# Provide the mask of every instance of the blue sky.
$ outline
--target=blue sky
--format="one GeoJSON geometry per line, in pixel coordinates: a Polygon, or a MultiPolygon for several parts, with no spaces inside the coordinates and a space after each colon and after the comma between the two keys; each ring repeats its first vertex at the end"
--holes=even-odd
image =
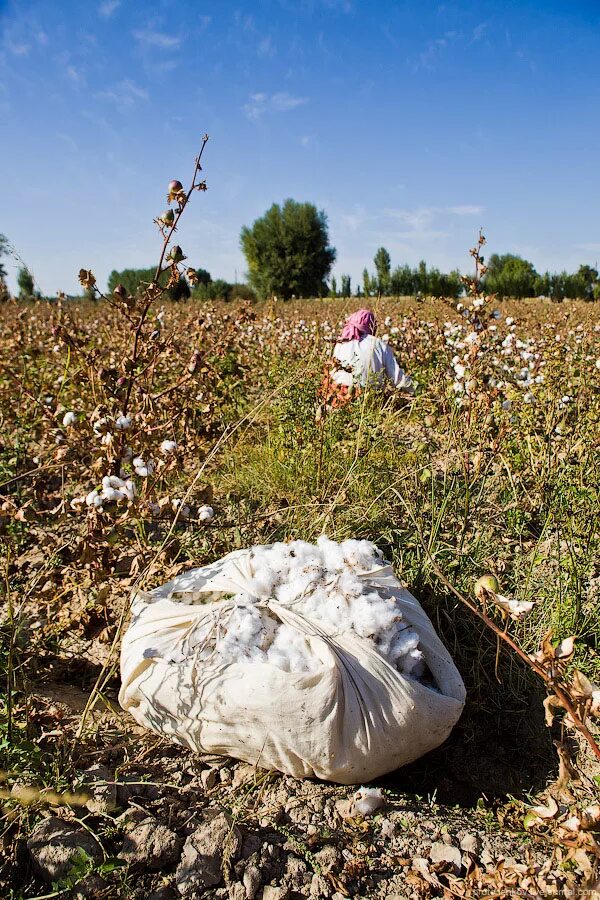
{"type": "MultiPolygon", "coordinates": [[[[246,266],[239,248],[239,231],[272,204],[288,197],[312,201],[326,211],[338,257],[334,273],[350,272],[354,281],[382,243],[390,250],[393,264],[425,260],[444,269],[469,266],[467,253],[480,224],[489,238],[489,251],[522,253],[542,271],[600,260],[599,169],[600,152],[599,75],[600,1],[386,2],[359,0],[265,0],[255,3],[158,0],[151,5],[129,0],[0,2],[0,158],[3,181],[0,203],[0,231],[9,237],[45,292],[77,291],[77,269],[91,267],[102,284],[111,269],[151,265],[157,259],[158,239],[151,219],[164,209],[167,181],[188,178],[202,133],[210,133],[204,168],[210,191],[195,198],[179,234],[191,264],[209,269],[213,277],[242,278],[246,266]]],[[[13,285],[16,265],[7,261],[13,285]]]]}

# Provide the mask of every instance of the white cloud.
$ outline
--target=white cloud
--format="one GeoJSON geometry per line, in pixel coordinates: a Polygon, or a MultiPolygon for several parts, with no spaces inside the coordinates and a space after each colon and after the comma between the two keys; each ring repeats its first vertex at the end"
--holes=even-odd
{"type": "Polygon", "coordinates": [[[481,22],[473,29],[472,36],[472,42],[476,43],[482,40],[488,27],[488,22],[481,22]]]}
{"type": "Polygon", "coordinates": [[[85,81],[84,75],[73,65],[68,66],[66,71],[68,76],[73,82],[77,83],[81,83],[85,81]]]}
{"type": "Polygon", "coordinates": [[[16,56],[26,56],[29,54],[31,47],[29,44],[21,43],[9,43],[8,46],[12,54],[16,56]]]}
{"type": "Polygon", "coordinates": [[[398,220],[408,226],[409,230],[408,234],[413,233],[418,234],[422,234],[427,227],[432,223],[436,209],[432,208],[421,207],[413,210],[403,209],[398,210],[388,209],[384,211],[387,216],[398,220]]]}
{"type": "Polygon", "coordinates": [[[438,56],[445,48],[455,43],[462,36],[459,32],[451,31],[447,31],[442,37],[431,40],[427,43],[425,50],[420,53],[416,67],[416,70],[423,69],[433,69],[438,56]]]}
{"type": "Polygon", "coordinates": [[[71,151],[75,152],[79,152],[79,147],[76,141],[69,135],[65,133],[61,132],[57,132],[56,137],[64,143],[71,151]]]}
{"type": "Polygon", "coordinates": [[[149,29],[147,29],[133,32],[133,36],[138,42],[163,49],[173,49],[179,46],[181,38],[149,29]]]}
{"type": "Polygon", "coordinates": [[[248,103],[244,105],[244,110],[249,118],[254,120],[258,119],[266,113],[273,112],[286,112],[294,109],[308,102],[308,98],[296,97],[286,92],[277,92],[271,95],[260,92],[251,95],[248,103]]]}
{"type": "Polygon", "coordinates": [[[447,207],[448,212],[458,216],[477,216],[483,214],[485,208],[475,205],[459,205],[455,206],[447,207]]]}
{"type": "Polygon", "coordinates": [[[148,92],[128,79],[118,83],[111,88],[97,93],[95,98],[113,103],[121,109],[127,109],[134,105],[136,101],[141,100],[148,101],[148,92]]]}
{"type": "Polygon", "coordinates": [[[121,4],[119,0],[104,0],[98,8],[98,13],[100,17],[105,18],[110,18],[116,11],[121,4]]]}
{"type": "Polygon", "coordinates": [[[260,57],[272,57],[275,53],[275,49],[272,40],[270,36],[266,36],[265,38],[261,40],[258,46],[257,51],[257,55],[260,57]]]}

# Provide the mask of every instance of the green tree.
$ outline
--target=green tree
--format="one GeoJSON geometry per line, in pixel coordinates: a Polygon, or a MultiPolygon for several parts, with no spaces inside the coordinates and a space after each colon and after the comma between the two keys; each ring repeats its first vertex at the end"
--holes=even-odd
{"type": "Polygon", "coordinates": [[[19,300],[31,299],[35,295],[34,280],[32,274],[25,266],[19,269],[17,277],[17,283],[19,290],[19,300]]]}
{"type": "Polygon", "coordinates": [[[392,295],[397,297],[413,295],[416,291],[415,286],[415,272],[407,265],[401,266],[397,266],[392,272],[390,278],[390,290],[392,295]]]}
{"type": "Polygon", "coordinates": [[[112,293],[119,283],[126,289],[129,294],[134,295],[147,284],[153,281],[156,270],[155,268],[147,268],[145,269],[126,269],[121,271],[113,270],[108,277],[107,288],[108,292],[112,293]]]}
{"type": "Polygon", "coordinates": [[[502,255],[492,254],[487,264],[488,268],[483,283],[486,292],[496,294],[501,297],[510,297],[521,298],[534,296],[536,291],[538,275],[532,263],[514,254],[506,254],[502,255]]]}
{"type": "MultiPolygon", "coordinates": [[[[141,290],[154,279],[156,268],[147,268],[145,269],[127,269],[120,271],[113,270],[108,277],[107,289],[109,293],[113,292],[117,285],[122,284],[130,295],[134,295],[141,290]]],[[[182,276],[177,284],[171,286],[168,290],[168,297],[173,300],[180,300],[189,298],[191,293],[187,280],[182,276]]],[[[206,276],[210,279],[210,275],[204,270],[197,270],[201,280],[206,276]]],[[[166,283],[169,273],[165,273],[161,276],[162,284],[166,283]]]]}
{"type": "Polygon", "coordinates": [[[329,239],[326,214],[310,203],[300,203],[288,198],[281,207],[276,203],[250,227],[244,227],[241,232],[240,243],[248,263],[250,283],[260,297],[275,295],[288,300],[292,295],[303,297],[322,295],[326,290],[325,280],[329,274],[336,257],[336,250],[329,245],[329,239]]]}
{"type": "Polygon", "coordinates": [[[575,297],[590,300],[594,299],[595,294],[595,290],[598,284],[599,274],[597,269],[588,265],[581,265],[573,277],[573,286],[576,292],[572,295],[575,297]]]}
{"type": "Polygon", "coordinates": [[[1,261],[1,257],[8,255],[8,239],[2,234],[0,234],[0,280],[6,278],[7,273],[5,268],[1,261]]]}
{"type": "Polygon", "coordinates": [[[414,287],[415,293],[425,295],[429,293],[429,277],[426,262],[422,260],[418,263],[418,268],[415,273],[414,287]]]}
{"type": "Polygon", "coordinates": [[[384,247],[380,247],[376,252],[374,258],[374,262],[377,274],[377,289],[379,294],[382,295],[389,293],[390,285],[391,258],[389,253],[384,247]]]}
{"type": "Polygon", "coordinates": [[[346,274],[341,276],[341,296],[344,298],[349,298],[351,295],[351,276],[346,274]]]}
{"type": "Polygon", "coordinates": [[[330,296],[334,298],[338,297],[337,296],[337,281],[334,275],[331,280],[331,285],[330,296]]]}
{"type": "Polygon", "coordinates": [[[222,279],[216,279],[203,284],[203,283],[198,284],[194,289],[192,293],[193,299],[208,300],[227,300],[231,299],[233,295],[244,298],[242,288],[247,286],[233,285],[222,279]]]}
{"type": "Polygon", "coordinates": [[[369,297],[371,295],[372,287],[372,281],[366,266],[363,271],[363,288],[365,297],[369,297]]]}

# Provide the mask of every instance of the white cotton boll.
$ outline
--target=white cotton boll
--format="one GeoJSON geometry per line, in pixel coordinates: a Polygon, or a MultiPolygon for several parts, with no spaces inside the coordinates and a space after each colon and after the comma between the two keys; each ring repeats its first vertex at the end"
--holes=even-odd
{"type": "Polygon", "coordinates": [[[210,522],[214,517],[214,511],[212,507],[207,505],[203,505],[198,510],[198,517],[199,521],[206,522],[210,522]]]}
{"type": "Polygon", "coordinates": [[[132,462],[135,472],[139,477],[146,478],[153,474],[155,470],[155,465],[152,460],[144,461],[144,458],[137,457],[132,462]]]}
{"type": "Polygon", "coordinates": [[[408,627],[403,626],[396,634],[392,641],[390,653],[390,659],[393,664],[397,665],[401,657],[405,656],[418,647],[419,638],[417,634],[408,627]]]}
{"type": "Polygon", "coordinates": [[[273,571],[265,567],[254,575],[248,585],[248,589],[252,597],[259,599],[269,599],[273,596],[274,582],[275,580],[273,571]]]}
{"type": "Polygon", "coordinates": [[[316,650],[296,628],[283,624],[258,603],[265,600],[275,601],[292,609],[330,635],[356,635],[371,643],[384,658],[412,677],[420,677],[425,670],[418,634],[403,623],[398,603],[393,597],[383,596],[358,576],[358,572],[372,570],[382,565],[382,556],[374,545],[367,541],[350,540],[341,545],[322,537],[316,546],[300,541],[276,544],[269,548],[254,548],[250,555],[249,566],[253,574],[245,590],[233,596],[236,609],[218,614],[218,603],[213,606],[215,621],[210,630],[195,631],[192,642],[199,659],[212,659],[224,665],[236,662],[268,663],[288,673],[319,672],[323,665],[316,650]]]}
{"type": "Polygon", "coordinates": [[[80,511],[86,503],[86,496],[81,496],[74,498],[70,501],[70,507],[76,511],[80,511]]]}
{"type": "Polygon", "coordinates": [[[101,444],[105,446],[110,446],[113,442],[113,438],[112,433],[108,432],[102,436],[101,440],[101,444]]]}
{"type": "Polygon", "coordinates": [[[132,418],[127,415],[119,415],[115,421],[115,428],[119,431],[126,431],[130,429],[132,424],[132,418]]]}
{"type": "Polygon", "coordinates": [[[385,798],[381,789],[377,788],[361,787],[355,793],[352,798],[352,807],[355,812],[363,816],[369,816],[385,805],[385,798]]]}
{"type": "Polygon", "coordinates": [[[163,440],[160,446],[160,449],[163,454],[167,455],[173,452],[177,449],[177,442],[173,440],[163,440]]]}
{"type": "Polygon", "coordinates": [[[137,493],[135,485],[132,479],[125,480],[123,491],[124,490],[127,496],[128,500],[133,501],[137,493]]]}
{"type": "Polygon", "coordinates": [[[502,402],[502,409],[507,410],[511,409],[512,404],[510,400],[507,399],[502,402]]]}
{"type": "Polygon", "coordinates": [[[417,678],[422,677],[425,671],[425,663],[424,656],[421,650],[415,648],[411,650],[404,656],[400,659],[398,667],[401,672],[405,675],[417,678]]]}
{"type": "Polygon", "coordinates": [[[116,490],[109,486],[104,488],[101,495],[103,500],[109,502],[116,502],[118,498],[123,496],[121,491],[116,490]]]}
{"type": "Polygon", "coordinates": [[[97,497],[99,496],[98,491],[94,489],[94,490],[88,493],[85,499],[86,506],[93,506],[97,497]]]}
{"type": "Polygon", "coordinates": [[[507,326],[510,326],[514,324],[514,318],[509,316],[510,317],[506,317],[505,321],[507,326]]]}
{"type": "Polygon", "coordinates": [[[332,541],[324,535],[317,539],[317,544],[323,555],[323,565],[330,571],[341,571],[344,567],[345,563],[343,550],[341,545],[332,541]]]}
{"type": "Polygon", "coordinates": [[[77,415],[72,411],[67,411],[63,417],[62,422],[63,426],[68,427],[75,425],[77,421],[77,415]]]}
{"type": "Polygon", "coordinates": [[[93,426],[93,429],[97,436],[99,436],[103,434],[108,424],[108,420],[106,417],[102,417],[95,422],[93,426]]]}
{"type": "Polygon", "coordinates": [[[342,543],[344,555],[346,560],[350,566],[360,572],[366,572],[381,564],[381,558],[375,547],[371,542],[364,540],[347,540],[342,543]]]}
{"type": "Polygon", "coordinates": [[[315,661],[311,653],[309,644],[302,634],[290,626],[282,624],[277,629],[274,637],[266,653],[267,661],[286,672],[307,672],[316,669],[315,661]]]}

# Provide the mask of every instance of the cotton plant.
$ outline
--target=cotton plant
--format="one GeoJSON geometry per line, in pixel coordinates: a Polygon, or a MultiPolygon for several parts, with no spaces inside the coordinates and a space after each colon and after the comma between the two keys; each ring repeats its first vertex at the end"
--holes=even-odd
{"type": "MultiPolygon", "coordinates": [[[[193,194],[207,190],[200,163],[208,137],[204,137],[195,163],[191,184],[187,188],[176,178],[167,184],[167,209],[155,219],[162,244],[153,279],[133,294],[121,283],[109,294],[101,292],[91,269],[80,269],[79,281],[86,292],[110,307],[114,316],[114,331],[124,334],[123,342],[102,341],[103,323],[99,318],[85,334],[76,324],[76,311],[67,310],[65,298],[59,296],[57,321],[52,331],[53,346],[68,351],[68,359],[75,357],[88,372],[97,406],[89,412],[82,406],[65,407],[51,394],[43,401],[56,420],[55,441],[63,457],[92,459],[90,467],[80,474],[89,479],[86,491],[73,492],[67,506],[72,512],[90,518],[88,533],[101,542],[116,523],[130,518],[175,517],[179,520],[190,519],[194,513],[189,503],[174,498],[171,487],[180,472],[185,446],[185,429],[179,423],[174,404],[184,391],[190,394],[198,380],[206,376],[200,365],[202,354],[193,347],[191,359],[184,357],[180,373],[172,384],[157,380],[161,371],[171,371],[175,336],[169,331],[166,306],[159,305],[167,290],[184,278],[192,285],[198,281],[196,270],[187,263],[185,252],[173,239],[193,194]]],[[[210,522],[215,512],[202,507],[199,521],[210,522]]],[[[64,390],[64,374],[56,385],[58,397],[64,390]]]]}

